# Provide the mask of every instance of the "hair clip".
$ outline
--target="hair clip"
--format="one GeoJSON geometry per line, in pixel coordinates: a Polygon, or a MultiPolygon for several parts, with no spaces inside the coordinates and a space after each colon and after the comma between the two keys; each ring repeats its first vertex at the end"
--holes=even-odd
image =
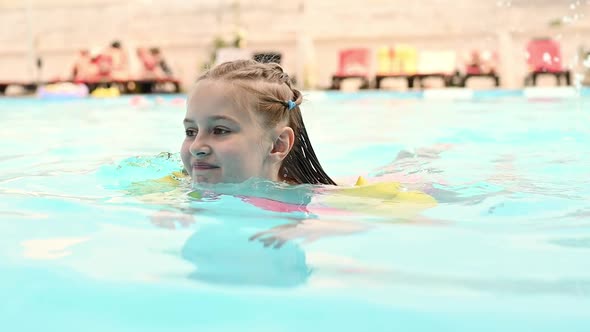
{"type": "Polygon", "coordinates": [[[293,100],[288,100],[287,103],[288,110],[290,111],[296,107],[297,106],[296,102],[292,101],[293,100]]]}

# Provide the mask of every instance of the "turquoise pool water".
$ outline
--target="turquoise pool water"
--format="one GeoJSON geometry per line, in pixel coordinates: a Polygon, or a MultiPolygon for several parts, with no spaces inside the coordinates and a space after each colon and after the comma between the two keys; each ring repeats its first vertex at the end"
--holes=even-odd
{"type": "Polygon", "coordinates": [[[0,99],[0,120],[3,126],[0,159],[0,312],[2,331],[476,331],[587,331],[590,321],[590,98],[526,98],[519,95],[483,95],[462,101],[385,93],[342,94],[309,93],[304,111],[310,137],[324,167],[340,184],[351,185],[359,174],[376,181],[402,181],[408,187],[426,191],[438,199],[438,206],[408,214],[403,204],[386,216],[374,202],[350,201],[350,205],[365,206],[355,215],[331,211],[283,212],[270,211],[228,194],[194,201],[186,195],[191,190],[185,183],[176,188],[152,181],[180,168],[177,154],[184,134],[181,122],[185,111],[172,97],[149,98],[142,106],[132,106],[130,98],[103,100],[41,101],[33,99],[0,99]]]}

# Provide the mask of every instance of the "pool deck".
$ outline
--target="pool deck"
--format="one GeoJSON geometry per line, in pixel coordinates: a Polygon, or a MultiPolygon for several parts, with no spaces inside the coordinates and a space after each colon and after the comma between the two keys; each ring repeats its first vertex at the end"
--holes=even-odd
{"type": "MultiPolygon", "coordinates": [[[[398,99],[431,100],[481,100],[503,98],[546,99],[572,99],[582,97],[590,97],[590,87],[582,87],[578,88],[571,87],[535,87],[520,89],[492,89],[480,90],[464,88],[451,88],[431,89],[416,91],[368,90],[350,91],[318,90],[303,90],[304,99],[309,101],[327,99],[337,100],[374,99],[398,99]]],[[[183,93],[166,94],[135,95],[131,94],[108,98],[82,97],[55,97],[39,98],[33,94],[16,96],[0,96],[0,100],[36,100],[51,101],[85,99],[109,100],[134,99],[140,98],[144,101],[155,101],[159,102],[173,100],[177,101],[186,97],[183,93]]]]}
{"type": "Polygon", "coordinates": [[[498,98],[522,98],[531,99],[552,98],[565,99],[590,96],[590,87],[584,87],[576,88],[571,87],[535,87],[520,89],[497,89],[479,90],[464,88],[453,88],[431,89],[419,91],[398,91],[376,90],[364,90],[353,92],[327,91],[307,91],[303,94],[309,99],[321,99],[325,97],[348,99],[368,98],[389,99],[427,99],[460,100],[489,99],[498,98]]]}

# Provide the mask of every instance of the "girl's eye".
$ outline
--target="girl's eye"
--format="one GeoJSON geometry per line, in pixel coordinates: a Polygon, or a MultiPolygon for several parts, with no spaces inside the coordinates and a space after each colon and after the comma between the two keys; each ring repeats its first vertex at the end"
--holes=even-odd
{"type": "Polygon", "coordinates": [[[194,129],[187,129],[185,132],[187,137],[193,137],[197,135],[197,131],[194,129]]]}
{"type": "Polygon", "coordinates": [[[230,130],[225,128],[219,127],[215,127],[213,130],[213,134],[216,135],[225,135],[230,133],[230,130]]]}

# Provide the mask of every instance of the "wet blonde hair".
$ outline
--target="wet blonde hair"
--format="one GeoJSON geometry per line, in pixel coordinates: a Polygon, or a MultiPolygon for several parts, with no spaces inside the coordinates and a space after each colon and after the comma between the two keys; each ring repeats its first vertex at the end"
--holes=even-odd
{"type": "Polygon", "coordinates": [[[226,62],[212,68],[199,77],[197,81],[210,80],[226,81],[239,91],[245,92],[236,96],[237,102],[241,104],[246,103],[253,109],[262,116],[265,128],[273,128],[286,119],[289,126],[293,129],[295,137],[293,147],[281,164],[279,172],[279,178],[285,181],[298,184],[336,184],[322,168],[312,147],[301,115],[300,106],[303,100],[301,92],[294,88],[288,74],[284,72],[281,66],[275,63],[260,63],[253,60],[235,60],[237,61],[226,62]],[[289,101],[295,102],[295,107],[289,110],[289,101]]]}

